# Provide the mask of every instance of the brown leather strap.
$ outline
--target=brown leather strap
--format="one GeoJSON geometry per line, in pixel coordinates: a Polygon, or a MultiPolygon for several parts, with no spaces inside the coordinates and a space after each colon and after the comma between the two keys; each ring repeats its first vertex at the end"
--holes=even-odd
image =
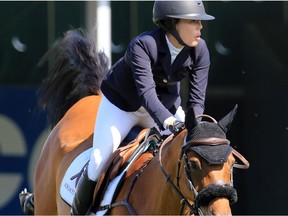
{"type": "Polygon", "coordinates": [[[211,120],[213,121],[211,122],[217,123],[216,119],[215,119],[209,115],[205,114],[200,114],[202,115],[197,115],[196,118],[207,118],[211,120]]]}
{"type": "Polygon", "coordinates": [[[248,161],[246,160],[244,156],[242,156],[239,152],[234,149],[232,150],[232,154],[242,162],[242,164],[234,164],[235,169],[236,168],[243,169],[248,169],[250,165],[248,161]]]}
{"type": "Polygon", "coordinates": [[[211,137],[213,138],[197,139],[193,140],[186,143],[185,146],[190,145],[214,145],[225,144],[229,145],[230,143],[230,141],[226,139],[222,138],[215,138],[211,137]]]}

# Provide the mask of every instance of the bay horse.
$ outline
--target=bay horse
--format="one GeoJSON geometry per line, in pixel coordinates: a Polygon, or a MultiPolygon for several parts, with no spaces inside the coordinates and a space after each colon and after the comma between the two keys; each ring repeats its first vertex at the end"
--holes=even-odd
{"type": "MultiPolygon", "coordinates": [[[[170,130],[174,132],[165,139],[161,137],[157,141],[157,148],[149,149],[144,152],[138,157],[125,174],[117,192],[111,203],[103,206],[99,200],[93,200],[98,205],[92,206],[91,212],[104,211],[111,215],[126,215],[183,214],[187,215],[196,214],[231,215],[230,204],[237,202],[237,193],[233,186],[233,168],[249,168],[249,162],[231,146],[226,134],[236,113],[236,107],[218,122],[212,117],[207,115],[195,116],[193,109],[186,110],[185,123],[179,122],[170,130]],[[208,118],[209,122],[200,119],[208,118]]],[[[59,214],[63,215],[70,214],[70,205],[61,198],[59,194],[61,182],[67,169],[74,159],[92,146],[92,139],[97,111],[101,97],[99,87],[108,68],[108,64],[104,54],[95,52],[94,46],[85,34],[80,35],[78,31],[69,31],[65,36],[60,48],[60,54],[51,72],[43,83],[40,89],[40,102],[48,111],[53,128],[44,145],[36,168],[34,182],[34,194],[24,193],[19,194],[21,206],[25,214],[59,214]]],[[[130,143],[136,142],[133,139],[130,143]]]]}

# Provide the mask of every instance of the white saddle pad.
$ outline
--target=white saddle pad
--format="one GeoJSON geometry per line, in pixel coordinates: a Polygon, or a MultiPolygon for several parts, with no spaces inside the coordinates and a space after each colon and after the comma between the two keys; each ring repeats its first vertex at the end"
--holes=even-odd
{"type": "Polygon", "coordinates": [[[71,179],[74,176],[80,173],[83,168],[88,162],[90,159],[92,148],[90,148],[83,152],[74,159],[68,168],[65,174],[61,183],[60,190],[60,195],[62,199],[70,205],[72,204],[76,189],[76,182],[77,178],[71,179]]]}
{"type": "MultiPolygon", "coordinates": [[[[60,190],[60,195],[63,200],[70,205],[72,205],[73,199],[75,195],[76,187],[76,179],[78,178],[70,179],[74,176],[78,174],[79,174],[79,176],[81,171],[88,162],[90,160],[90,156],[93,148],[89,148],[74,159],[68,168],[65,174],[61,183],[60,190]]],[[[112,180],[109,184],[100,205],[103,206],[111,204],[112,199],[117,186],[120,181],[122,177],[126,172],[124,170],[123,172],[112,180]]],[[[103,215],[108,211],[106,210],[102,210],[97,212],[96,211],[96,215],[103,215]]],[[[95,213],[91,213],[91,215],[94,215],[95,213]]]]}

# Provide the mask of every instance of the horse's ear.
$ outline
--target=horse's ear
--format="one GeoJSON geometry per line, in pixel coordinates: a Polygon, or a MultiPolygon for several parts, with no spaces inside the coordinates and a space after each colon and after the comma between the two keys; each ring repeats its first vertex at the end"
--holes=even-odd
{"type": "Polygon", "coordinates": [[[229,113],[223,118],[218,122],[218,125],[222,128],[225,133],[228,131],[236,114],[238,107],[238,105],[236,104],[233,110],[229,113]]]}
{"type": "Polygon", "coordinates": [[[188,131],[194,128],[198,123],[196,119],[195,112],[194,113],[194,109],[195,108],[192,107],[188,108],[185,114],[185,126],[188,131]]]}

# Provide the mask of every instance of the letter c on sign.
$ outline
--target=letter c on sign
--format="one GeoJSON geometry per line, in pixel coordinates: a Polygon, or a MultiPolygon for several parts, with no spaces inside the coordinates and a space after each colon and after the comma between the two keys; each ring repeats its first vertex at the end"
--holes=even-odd
{"type": "MultiPolygon", "coordinates": [[[[0,114],[0,157],[11,157],[11,163],[14,157],[25,157],[27,154],[27,150],[24,136],[21,130],[15,122],[6,116],[0,114]]],[[[15,197],[15,194],[18,194],[20,189],[19,187],[24,177],[22,173],[20,173],[21,170],[19,169],[19,173],[16,172],[12,173],[4,172],[0,170],[0,183],[1,187],[0,194],[0,209],[2,208],[15,197]]],[[[11,164],[5,164],[5,166],[11,166],[11,164]]]]}

